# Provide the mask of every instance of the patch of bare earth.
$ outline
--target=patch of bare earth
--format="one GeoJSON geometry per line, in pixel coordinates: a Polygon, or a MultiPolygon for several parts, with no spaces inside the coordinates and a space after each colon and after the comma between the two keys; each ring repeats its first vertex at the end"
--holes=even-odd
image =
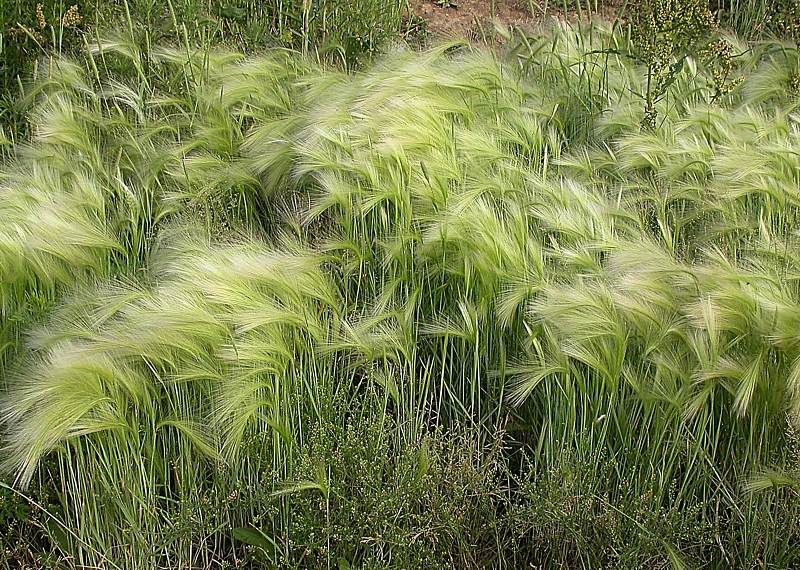
{"type": "MultiPolygon", "coordinates": [[[[439,2],[438,0],[408,0],[413,14],[425,20],[428,33],[436,38],[465,38],[470,40],[486,42],[494,37],[494,23],[496,22],[506,27],[517,27],[529,29],[550,18],[566,18],[572,20],[577,19],[578,15],[575,11],[570,11],[565,15],[563,11],[551,5],[559,2],[542,2],[542,0],[456,0],[439,2]]],[[[593,16],[612,21],[616,15],[620,0],[608,0],[599,4],[593,16]]],[[[584,18],[589,15],[585,13],[584,18]]]]}

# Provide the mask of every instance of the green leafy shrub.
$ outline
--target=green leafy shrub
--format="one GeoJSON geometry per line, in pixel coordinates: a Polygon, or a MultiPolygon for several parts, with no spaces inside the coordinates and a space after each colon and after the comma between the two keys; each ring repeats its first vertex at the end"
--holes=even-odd
{"type": "Polygon", "coordinates": [[[771,29],[781,37],[791,39],[796,43],[800,42],[800,5],[796,2],[789,0],[776,0],[771,7],[771,15],[767,21],[771,29]]]}
{"type": "Polygon", "coordinates": [[[57,564],[58,559],[53,544],[54,537],[64,535],[54,516],[60,512],[53,481],[49,476],[50,465],[44,465],[40,475],[24,494],[14,489],[10,484],[0,479],[0,527],[3,531],[0,535],[0,568],[5,569],[51,567],[57,564]]]}
{"type": "Polygon", "coordinates": [[[495,542],[497,501],[505,499],[496,450],[481,448],[467,433],[451,434],[438,433],[409,444],[392,440],[396,427],[381,413],[373,413],[361,418],[354,417],[344,425],[321,425],[314,428],[300,457],[295,479],[278,488],[285,496],[289,519],[287,535],[290,566],[314,568],[324,566],[330,561],[356,568],[418,568],[448,566],[485,567],[497,559],[495,542]]]}
{"type": "Polygon", "coordinates": [[[28,64],[35,61],[37,57],[49,53],[60,53],[71,50],[81,44],[82,34],[85,24],[81,4],[75,3],[68,5],[63,2],[36,2],[31,0],[4,4],[0,18],[0,22],[3,41],[1,53],[4,72],[2,88],[4,93],[13,87],[17,77],[26,73],[28,64]]]}
{"type": "Polygon", "coordinates": [[[642,121],[642,127],[651,130],[655,129],[657,116],[656,105],[667,93],[668,88],[683,68],[688,58],[704,49],[708,49],[716,29],[716,22],[709,8],[708,0],[642,0],[631,7],[628,14],[633,50],[636,59],[645,66],[646,87],[644,93],[644,117],[642,121]]]}
{"type": "Polygon", "coordinates": [[[517,558],[517,563],[538,564],[555,567],[573,567],[580,564],[595,567],[634,567],[642,565],[652,568],[670,568],[702,560],[709,564],[715,545],[714,527],[702,517],[702,505],[681,505],[677,490],[679,482],[673,481],[666,484],[655,477],[644,481],[636,471],[620,475],[618,463],[601,451],[598,457],[570,449],[565,451],[557,466],[544,474],[533,465],[520,479],[506,523],[514,544],[510,550],[517,558]],[[604,483],[612,478],[620,483],[612,488],[604,483]]]}
{"type": "Polygon", "coordinates": [[[21,0],[12,2],[4,2],[0,9],[0,101],[0,129],[4,129],[12,137],[25,121],[16,105],[16,99],[24,96],[23,84],[28,82],[30,77],[47,76],[48,71],[39,67],[41,58],[50,54],[70,53],[83,44],[83,34],[86,26],[84,7],[81,2],[66,3],[59,0],[39,2],[32,0],[21,0]]]}

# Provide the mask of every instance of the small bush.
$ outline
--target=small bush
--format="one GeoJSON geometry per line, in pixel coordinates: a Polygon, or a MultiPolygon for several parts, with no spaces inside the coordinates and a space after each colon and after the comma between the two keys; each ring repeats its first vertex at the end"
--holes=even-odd
{"type": "Polygon", "coordinates": [[[37,568],[51,568],[57,563],[58,557],[51,541],[53,536],[60,536],[64,532],[53,517],[60,511],[53,482],[49,475],[49,465],[43,465],[40,475],[24,494],[12,488],[11,482],[0,479],[0,526],[3,530],[0,534],[0,569],[37,568]]]}
{"type": "Polygon", "coordinates": [[[288,557],[280,563],[293,567],[314,568],[324,567],[331,560],[355,568],[488,567],[498,556],[496,539],[498,503],[506,500],[507,490],[502,478],[502,464],[495,448],[487,448],[478,443],[473,435],[465,431],[433,433],[421,440],[408,443],[395,439],[397,431],[390,418],[375,412],[359,417],[357,410],[345,424],[329,423],[315,426],[298,460],[296,479],[285,484],[288,525],[285,531],[288,557]]]}

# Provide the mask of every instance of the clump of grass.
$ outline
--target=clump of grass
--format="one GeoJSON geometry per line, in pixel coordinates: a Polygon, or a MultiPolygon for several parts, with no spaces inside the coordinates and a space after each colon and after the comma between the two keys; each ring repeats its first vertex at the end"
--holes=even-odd
{"type": "Polygon", "coordinates": [[[723,21],[738,33],[748,38],[768,36],[774,36],[797,41],[800,30],[800,12],[796,2],[789,0],[769,0],[765,1],[743,0],[727,0],[714,3],[723,21]]]}
{"type": "Polygon", "coordinates": [[[398,47],[367,69],[349,75],[281,49],[258,56],[191,48],[144,48],[122,33],[91,48],[85,67],[60,60],[32,102],[34,136],[3,169],[0,239],[4,466],[22,489],[48,458],[56,463],[61,511],[51,542],[77,566],[207,566],[243,560],[292,566],[552,563],[679,566],[694,560],[721,566],[796,565],[793,525],[781,536],[762,521],[797,517],[799,506],[788,494],[751,493],[754,473],[792,469],[793,440],[786,413],[800,408],[798,387],[797,188],[797,96],[772,80],[794,66],[796,48],[752,50],[740,64],[743,81],[721,98],[713,68],[689,56],[654,105],[662,121],[642,131],[647,76],[628,59],[630,37],[599,25],[586,31],[562,25],[517,38],[502,57],[452,42],[419,54],[398,47]]]}

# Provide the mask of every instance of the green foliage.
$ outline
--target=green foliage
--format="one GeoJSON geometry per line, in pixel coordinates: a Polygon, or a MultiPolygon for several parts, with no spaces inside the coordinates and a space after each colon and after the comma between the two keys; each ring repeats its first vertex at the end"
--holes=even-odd
{"type": "Polygon", "coordinates": [[[686,563],[689,567],[701,560],[708,564],[721,564],[721,560],[715,560],[715,537],[713,525],[703,519],[701,504],[681,504],[676,480],[667,486],[655,476],[649,481],[644,481],[636,471],[620,473],[621,464],[602,450],[570,450],[565,450],[557,468],[541,474],[533,467],[519,484],[519,489],[508,512],[508,528],[513,529],[513,550],[519,562],[557,567],[629,567],[672,568],[686,563]],[[621,482],[617,488],[611,489],[601,483],[610,476],[621,482]]]}
{"type": "Polygon", "coordinates": [[[39,2],[32,0],[16,0],[0,4],[0,102],[0,140],[7,136],[13,138],[18,130],[23,129],[24,115],[19,108],[16,100],[24,95],[24,85],[32,77],[48,76],[47,62],[40,59],[47,55],[73,52],[78,47],[82,47],[86,23],[85,13],[87,2],[77,2],[67,3],[61,0],[39,2]]]}
{"type": "Polygon", "coordinates": [[[800,41],[800,5],[796,2],[789,0],[776,0],[772,7],[772,14],[768,21],[771,27],[778,35],[791,39],[796,42],[800,41]]]}
{"type": "Polygon", "coordinates": [[[305,52],[314,47],[340,57],[346,66],[355,66],[373,55],[389,41],[395,41],[402,33],[402,17],[409,11],[407,0],[334,0],[292,1],[272,0],[269,10],[272,14],[273,21],[277,21],[274,32],[286,43],[305,52]]]}
{"type": "Polygon", "coordinates": [[[722,22],[731,27],[739,34],[747,38],[774,36],[796,41],[800,38],[800,6],[795,0],[721,0],[715,3],[722,22]]]}
{"type": "Polygon", "coordinates": [[[0,536],[0,568],[7,569],[34,567],[55,567],[59,558],[53,546],[53,535],[59,535],[63,532],[54,521],[53,513],[57,513],[59,508],[53,482],[49,474],[50,465],[44,465],[41,470],[41,474],[24,494],[0,479],[0,527],[4,529],[0,536]]]}
{"type": "Polygon", "coordinates": [[[81,34],[85,26],[84,14],[86,10],[80,1],[70,4],[60,1],[40,2],[21,0],[2,4],[0,15],[0,30],[3,38],[1,54],[3,71],[1,88],[4,93],[13,88],[18,76],[22,75],[27,71],[26,64],[41,55],[52,52],[60,53],[64,51],[73,49],[81,43],[81,34]]]}
{"type": "Polygon", "coordinates": [[[140,48],[139,70],[152,80],[157,73],[156,55],[150,52],[153,45],[201,45],[208,49],[222,44],[245,50],[256,50],[268,46],[283,46],[347,68],[353,68],[366,63],[386,45],[403,37],[419,33],[421,23],[412,16],[406,0],[290,0],[209,2],[198,0],[114,0],[107,2],[48,0],[14,0],[0,5],[0,116],[0,150],[5,139],[12,141],[27,132],[26,104],[36,91],[29,92],[29,84],[59,74],[53,68],[53,61],[61,55],[77,56],[87,43],[95,43],[101,37],[119,35],[118,30],[125,30],[129,39],[140,48]]]}
{"type": "Polygon", "coordinates": [[[661,121],[641,130],[647,79],[630,60],[631,37],[599,25],[585,31],[561,24],[532,35],[516,34],[502,56],[452,42],[418,54],[399,47],[358,72],[344,73],[302,54],[277,48],[252,57],[186,40],[179,47],[146,43],[133,28],[88,46],[84,62],[60,57],[30,92],[31,137],[12,148],[0,174],[0,305],[3,465],[20,491],[35,484],[47,461],[59,493],[45,535],[65,565],[120,568],[261,565],[368,567],[583,565],[678,567],[695,563],[719,567],[797,566],[798,501],[791,482],[796,463],[795,412],[800,409],[798,186],[798,97],[789,88],[800,57],[791,45],[766,44],[746,53],[735,72],[744,78],[721,96],[717,65],[684,54],[673,39],[667,56],[684,61],[651,102],[661,121]]]}
{"type": "Polygon", "coordinates": [[[667,94],[667,90],[683,68],[688,57],[698,53],[710,43],[711,36],[716,30],[716,23],[708,5],[708,0],[640,0],[628,13],[633,50],[636,59],[646,67],[646,87],[644,95],[644,116],[641,127],[652,131],[655,127],[657,118],[656,104],[667,94]]]}
{"type": "Polygon", "coordinates": [[[449,566],[484,567],[497,560],[496,544],[492,535],[497,529],[497,504],[506,494],[498,477],[502,468],[495,450],[480,448],[465,435],[457,437],[435,434],[411,445],[391,440],[396,427],[379,412],[359,417],[361,410],[351,410],[357,415],[343,425],[334,423],[313,428],[298,461],[296,477],[307,481],[322,480],[320,487],[292,485],[283,488],[289,516],[290,558],[279,565],[314,568],[325,567],[329,560],[344,560],[353,568],[417,568],[449,566]]]}

